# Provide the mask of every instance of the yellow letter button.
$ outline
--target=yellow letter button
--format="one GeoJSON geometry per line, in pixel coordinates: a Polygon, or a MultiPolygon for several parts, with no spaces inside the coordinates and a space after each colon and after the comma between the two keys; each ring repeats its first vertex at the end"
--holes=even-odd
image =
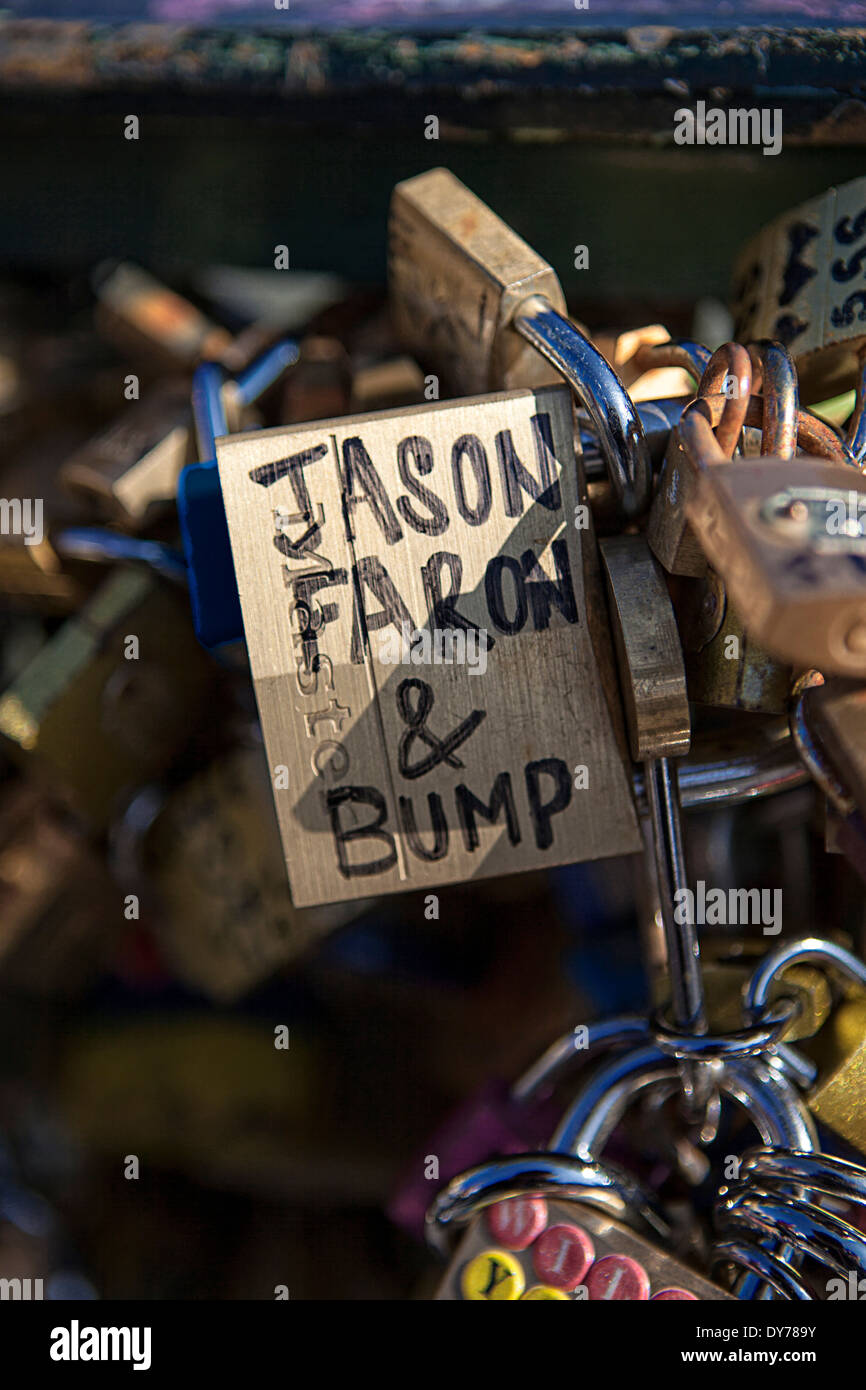
{"type": "Polygon", "coordinates": [[[522,1266],[514,1256],[500,1249],[487,1249],[476,1256],[465,1266],[461,1278],[461,1291],[465,1299],[474,1301],[505,1300],[514,1301],[519,1299],[525,1287],[525,1278],[522,1266]]]}

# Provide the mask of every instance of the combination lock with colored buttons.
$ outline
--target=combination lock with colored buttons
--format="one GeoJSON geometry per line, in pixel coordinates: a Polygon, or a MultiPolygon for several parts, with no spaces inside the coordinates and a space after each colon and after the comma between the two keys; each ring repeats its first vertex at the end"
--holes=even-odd
{"type": "Polygon", "coordinates": [[[550,1200],[534,1194],[499,1201],[474,1218],[458,1247],[437,1296],[439,1300],[502,1301],[547,1300],[585,1301],[719,1301],[731,1296],[608,1215],[583,1204],[550,1200]]]}

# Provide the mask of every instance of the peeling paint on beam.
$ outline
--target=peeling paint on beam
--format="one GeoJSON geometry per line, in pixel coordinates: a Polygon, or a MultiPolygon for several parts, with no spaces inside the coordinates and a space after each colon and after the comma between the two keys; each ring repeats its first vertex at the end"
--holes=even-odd
{"type": "Polygon", "coordinates": [[[452,131],[536,131],[539,138],[585,138],[606,131],[619,137],[669,138],[674,107],[700,97],[732,105],[748,97],[784,107],[786,135],[817,143],[862,139],[866,28],[713,32],[687,32],[660,25],[624,30],[513,34],[298,33],[146,24],[110,25],[0,19],[0,89],[9,94],[75,94],[92,99],[146,94],[157,107],[161,97],[179,94],[190,100],[230,102],[233,112],[264,106],[303,124],[359,118],[370,125],[390,123],[398,109],[409,119],[428,101],[452,131]]]}

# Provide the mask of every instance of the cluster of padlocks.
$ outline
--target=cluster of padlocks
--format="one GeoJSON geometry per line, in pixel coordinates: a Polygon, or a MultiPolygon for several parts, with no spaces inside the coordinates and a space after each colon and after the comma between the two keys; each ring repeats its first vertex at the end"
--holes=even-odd
{"type": "Polygon", "coordinates": [[[625,855],[643,855],[652,905],[644,946],[662,983],[655,1012],[578,1023],[499,1099],[494,1131],[513,1135],[506,1154],[491,1153],[489,1114],[430,1141],[444,1184],[425,1216],[430,1244],[451,1258],[439,1297],[477,1299],[819,1299],[854,1296],[866,1272],[865,967],[830,910],[811,936],[793,937],[756,888],[709,889],[684,856],[681,812],[748,803],[814,781],[824,805],[826,846],[866,879],[866,480],[866,289],[866,179],[832,190],[776,220],[747,247],[734,271],[736,340],[709,347],[654,326],[597,341],[569,315],[555,271],[446,169],[398,184],[390,206],[388,327],[367,326],[370,364],[354,374],[335,334],[273,341],[251,329],[234,338],[132,266],[115,266],[99,286],[99,314],[115,341],[156,343],[193,381],[159,378],[108,429],[65,461],[58,477],[82,513],[51,512],[45,534],[3,538],[0,583],[64,621],[7,669],[0,720],[5,752],[29,772],[3,813],[16,830],[22,883],[3,953],[11,977],[63,976],[87,955],[62,895],[86,884],[89,936],[110,935],[116,885],[133,920],[141,881],[156,885],[162,948],[179,978],[229,1001],[380,894],[416,892],[427,903],[440,885],[625,855]],[[700,926],[757,926],[749,950],[710,973],[701,963],[700,926]],[[665,1163],[647,1159],[645,1128],[664,1134],[665,1163]],[[279,399],[280,423],[262,429],[256,403],[279,399]],[[376,356],[376,335],[396,337],[403,356],[376,356]],[[563,1109],[553,1133],[537,1131],[552,1101],[563,1109]],[[63,883],[45,881],[46,856],[63,883]]]}

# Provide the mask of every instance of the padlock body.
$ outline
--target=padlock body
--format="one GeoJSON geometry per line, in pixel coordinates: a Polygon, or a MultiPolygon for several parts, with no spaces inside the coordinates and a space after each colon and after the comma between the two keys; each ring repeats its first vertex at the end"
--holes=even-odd
{"type": "Polygon", "coordinates": [[[561,379],[543,358],[507,325],[517,306],[530,295],[543,295],[558,312],[566,313],[565,299],[554,270],[448,170],[435,169],[396,185],[392,199],[389,224],[389,282],[395,331],[405,347],[443,377],[446,390],[463,397],[493,389],[542,386],[561,379]]]}
{"type": "Polygon", "coordinates": [[[866,251],[866,178],[859,178],[797,206],[767,225],[744,248],[734,268],[732,298],[737,338],[743,342],[773,338],[785,344],[799,367],[801,399],[808,401],[832,396],[854,385],[857,374],[857,352],[866,339],[866,294],[863,289],[863,258],[866,251]]]}
{"type": "Polygon", "coordinates": [[[866,1006],[866,996],[859,994],[838,1005],[818,1040],[819,1080],[809,1099],[809,1106],[819,1123],[824,1125],[862,1154],[866,1155],[866,1006]]]}
{"type": "Polygon", "coordinates": [[[561,1201],[534,1195],[511,1198],[495,1204],[474,1218],[455,1253],[436,1297],[440,1300],[495,1301],[698,1301],[727,1300],[730,1295],[608,1214],[582,1202],[561,1201]]]}
{"type": "Polygon", "coordinates": [[[666,451],[663,465],[658,478],[647,525],[647,541],[657,560],[669,574],[701,578],[706,575],[708,567],[706,557],[688,522],[686,508],[689,500],[696,493],[697,481],[680,442],[678,433],[675,429],[671,434],[666,451]]]}
{"type": "Polygon", "coordinates": [[[768,459],[715,464],[699,472],[695,493],[686,503],[687,516],[709,561],[718,570],[748,632],[779,660],[829,673],[866,676],[866,551],[861,540],[845,533],[844,509],[855,519],[866,506],[866,480],[856,470],[832,466],[819,459],[768,459]]]}

